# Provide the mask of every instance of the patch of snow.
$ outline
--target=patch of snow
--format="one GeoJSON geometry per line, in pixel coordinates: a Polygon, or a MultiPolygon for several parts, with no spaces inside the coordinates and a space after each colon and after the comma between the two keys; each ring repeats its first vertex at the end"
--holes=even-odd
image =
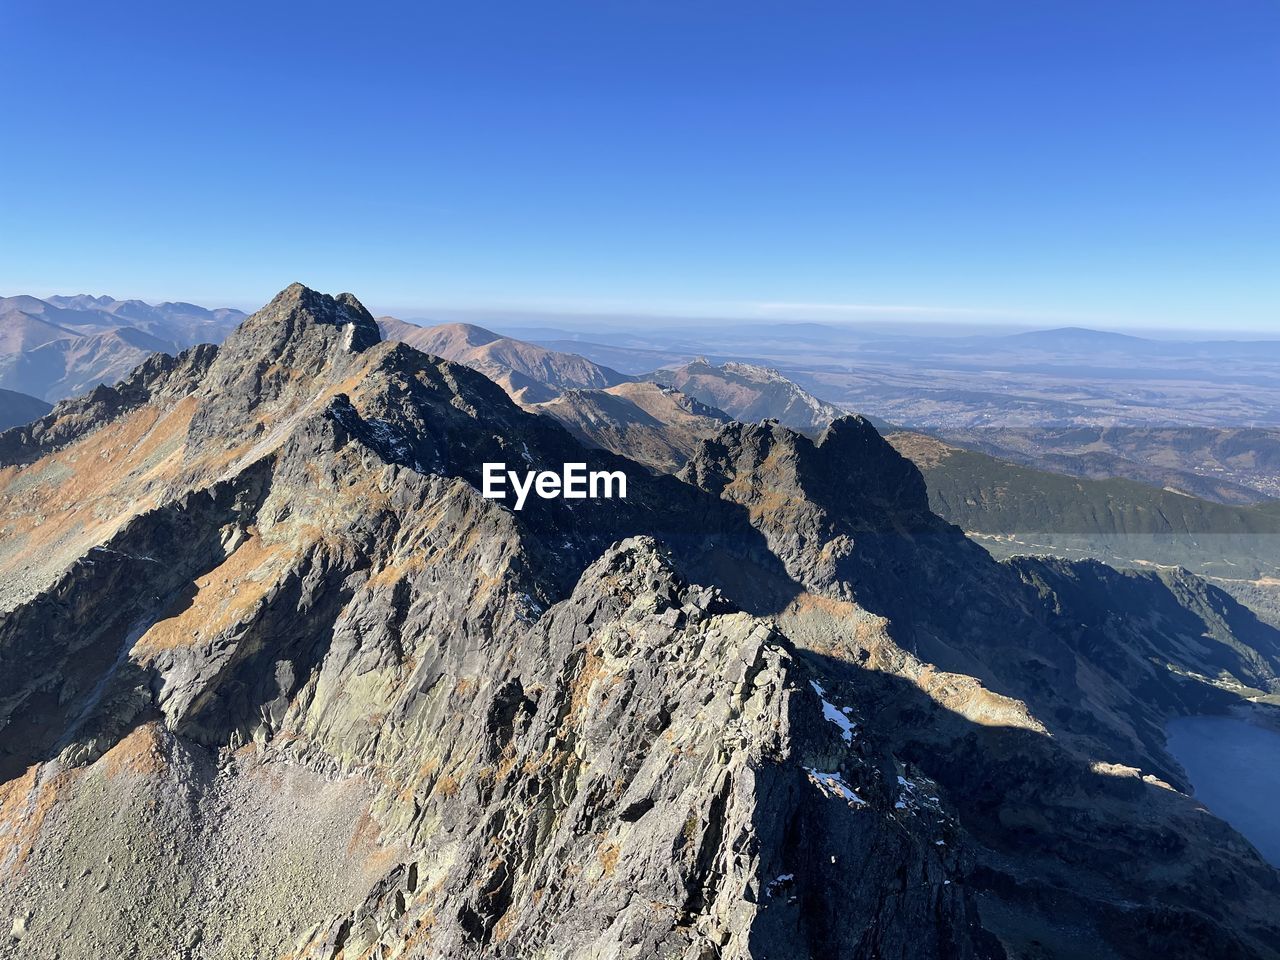
{"type": "Polygon", "coordinates": [[[840,729],[842,738],[847,743],[851,743],[858,724],[850,720],[846,714],[851,712],[851,708],[838,708],[824,697],[825,689],[815,681],[810,681],[811,686],[819,697],[822,705],[824,719],[834,724],[840,729]]]}
{"type": "Polygon", "coordinates": [[[926,809],[936,813],[940,812],[940,798],[931,794],[934,784],[925,777],[913,777],[909,779],[899,775],[897,781],[900,789],[898,798],[893,805],[895,809],[917,812],[926,809]]]}
{"type": "Polygon", "coordinates": [[[137,560],[155,563],[159,563],[158,559],[145,555],[135,555],[116,550],[99,545],[91,547],[89,551],[124,557],[128,559],[137,560]]]}
{"type": "Polygon", "coordinates": [[[839,772],[827,772],[819,771],[814,768],[805,767],[809,779],[825,796],[842,798],[851,806],[859,806],[867,804],[843,778],[839,772]]]}
{"type": "Polygon", "coordinates": [[[522,605],[518,609],[517,616],[523,623],[534,623],[545,611],[545,607],[527,593],[523,593],[519,595],[519,599],[523,601],[522,605]]]}
{"type": "Polygon", "coordinates": [[[794,881],[794,874],[787,873],[779,876],[767,884],[765,890],[766,897],[771,898],[792,885],[794,881]]]}
{"type": "MultiPolygon", "coordinates": [[[[371,419],[366,422],[373,439],[382,448],[381,452],[391,461],[407,466],[411,459],[412,447],[408,440],[397,427],[388,421],[377,419],[371,419]]],[[[411,461],[416,464],[416,460],[411,461]]]]}

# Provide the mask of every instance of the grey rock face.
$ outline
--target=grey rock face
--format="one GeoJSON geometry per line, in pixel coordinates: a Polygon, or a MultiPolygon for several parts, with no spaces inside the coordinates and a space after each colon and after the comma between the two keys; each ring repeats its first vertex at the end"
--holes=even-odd
{"type": "MultiPolygon", "coordinates": [[[[0,955],[43,957],[460,957],[967,957],[1048,956],[1275,956],[1278,877],[1239,836],[1159,780],[1179,781],[1158,729],[1206,684],[1148,663],[1142,686],[1111,677],[1089,636],[1063,633],[1081,605],[1066,584],[997,563],[928,511],[920,475],[861,420],[840,420],[816,443],[775,425],[729,425],[674,479],[579,444],[559,425],[521,410],[478,372],[377,339],[377,326],[353,297],[328,298],[295,285],[250,319],[218,351],[156,361],[105,396],[59,408],[40,430],[3,434],[0,564],[9,608],[0,618],[0,895],[16,931],[0,955]],[[627,500],[537,501],[519,513],[478,494],[481,463],[546,465],[578,461],[629,471],[627,500]]],[[[1263,637],[1235,635],[1261,677],[1275,656],[1263,637]]],[[[1175,634],[1146,631],[1141,656],[1177,652],[1175,634]]],[[[1142,611],[1116,610],[1122,642],[1134,641],[1142,611]]]]}
{"type": "Polygon", "coordinates": [[[554,418],[587,446],[607,449],[661,472],[674,472],[683,466],[704,440],[713,438],[731,417],[671,388],[648,382],[622,384],[607,389],[567,390],[554,400],[527,406],[532,411],[554,418]]]}
{"type": "Polygon", "coordinates": [[[894,808],[895,794],[881,773],[889,758],[864,738],[847,738],[823,717],[823,703],[783,639],[767,624],[732,609],[715,591],[683,583],[652,540],[628,540],[611,549],[584,574],[571,596],[545,613],[507,669],[477,691],[468,714],[445,722],[462,729],[446,738],[469,747],[435,775],[451,786],[426,792],[415,813],[423,851],[413,870],[378,889],[358,910],[316,933],[308,950],[320,956],[402,941],[388,932],[407,931],[412,955],[452,957],[786,956],[817,950],[892,956],[921,947],[936,955],[975,956],[972,900],[947,878],[962,876],[969,864],[946,848],[949,822],[894,808]]]}

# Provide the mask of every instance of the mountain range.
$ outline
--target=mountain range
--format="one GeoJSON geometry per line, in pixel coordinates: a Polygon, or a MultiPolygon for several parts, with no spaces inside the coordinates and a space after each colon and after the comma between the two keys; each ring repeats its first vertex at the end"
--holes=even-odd
{"type": "Polygon", "coordinates": [[[1040,469],[1092,478],[1124,477],[1227,503],[1255,503],[1277,496],[1275,461],[1280,445],[1280,340],[1203,340],[1143,337],[1072,327],[1038,331],[957,335],[951,326],[728,321],[718,323],[623,317],[585,322],[570,317],[504,320],[493,318],[503,331],[555,349],[569,350],[633,375],[686,364],[701,355],[717,365],[735,361],[774,368],[812,395],[835,406],[1040,469]]]}
{"type": "Polygon", "coordinates": [[[812,436],[774,421],[742,424],[647,387],[620,399],[660,411],[659,398],[719,424],[672,475],[592,446],[472,368],[391,340],[353,295],[328,296],[293,284],[224,340],[149,358],[115,386],[99,386],[0,439],[0,889],[13,917],[10,947],[27,956],[325,957],[959,957],[1277,957],[1280,875],[1243,837],[1200,807],[1165,743],[1166,720],[1195,712],[1268,708],[1252,701],[1280,690],[1280,633],[1204,580],[1185,572],[1119,572],[1099,563],[1027,558],[1001,563],[932,511],[925,477],[864,418],[843,415],[812,436]],[[571,460],[629,475],[626,499],[532,500],[521,513],[480,493],[482,464],[495,460],[551,469],[571,460]]]}
{"type": "MultiPolygon", "coordinates": [[[[1260,610],[1275,606],[1268,588],[1260,608],[1257,584],[1271,583],[1280,575],[1280,516],[1274,501],[1231,505],[1119,476],[1083,477],[1037,469],[979,449],[966,449],[931,436],[876,422],[891,443],[923,472],[932,510],[972,534],[995,555],[1044,554],[1093,559],[1129,566],[1180,566],[1221,581],[1260,610]]],[[[700,359],[648,375],[664,385],[661,393],[643,382],[605,390],[573,390],[550,402],[528,408],[555,417],[587,444],[637,459],[660,471],[679,470],[702,441],[713,438],[729,418],[751,423],[768,418],[813,436],[844,414],[768,367],[732,362],[719,365],[700,359]],[[641,411],[629,400],[645,391],[660,404],[641,411]]],[[[1166,429],[1147,431],[1106,431],[1103,435],[1147,444],[1146,462],[1158,461],[1159,438],[1179,431],[1166,429]]],[[[1233,445],[1220,434],[1218,449],[1223,457],[1250,457],[1250,440],[1243,436],[1233,445]]]]}
{"type": "MultiPolygon", "coordinates": [[[[1280,553],[1260,490],[1224,479],[1244,471],[1269,483],[1279,470],[1269,431],[1163,427],[951,431],[961,444],[872,421],[924,471],[933,510],[970,532],[998,556],[1032,553],[1087,557],[1128,565],[1181,565],[1212,578],[1267,616],[1280,606],[1280,595],[1270,587],[1280,553]],[[1195,461],[1205,473],[1192,473],[1177,464],[1195,461]]],[[[500,385],[525,409],[555,417],[583,442],[637,459],[656,471],[674,472],[730,418],[750,423],[767,418],[813,436],[844,414],[767,365],[733,361],[716,364],[704,357],[647,372],[625,374],[585,358],[458,322],[422,326],[385,316],[378,319],[381,335],[472,367],[500,385]]],[[[216,340],[236,314],[180,304],[147,304],[90,297],[53,297],[45,301],[11,297],[27,314],[94,328],[128,318],[149,329],[175,331],[187,339],[205,334],[216,340]]],[[[1052,356],[1157,349],[1186,352],[1187,347],[1086,330],[1068,329],[996,338],[955,338],[930,350],[956,353],[958,343],[996,352],[1032,346],[1052,356]]],[[[755,330],[772,350],[831,336],[828,329],[813,323],[755,330]]],[[[27,422],[48,409],[35,399],[0,393],[0,411],[12,410],[9,426],[27,422]]],[[[620,349],[635,350],[635,338],[616,338],[620,349]]],[[[1229,351],[1229,343],[1194,349],[1229,351]]]]}
{"type": "MultiPolygon", "coordinates": [[[[387,335],[469,364],[505,382],[523,403],[550,402],[565,388],[599,389],[636,379],[662,379],[704,357],[713,365],[740,364],[776,372],[828,409],[815,418],[811,430],[838,411],[855,410],[879,423],[899,425],[1042,470],[1094,479],[1122,477],[1224,503],[1255,504],[1280,494],[1275,478],[1280,448],[1280,383],[1275,374],[1276,341],[1163,340],[1075,328],[998,335],[942,336],[900,328],[793,322],[680,322],[650,318],[616,318],[593,322],[590,328],[556,326],[554,320],[492,317],[505,336],[465,322],[414,324],[386,316],[380,322],[387,335]]],[[[219,342],[243,315],[233,311],[80,296],[47,298],[13,297],[0,302],[0,387],[54,401],[120,378],[152,349],[170,352],[198,342],[219,342]]],[[[723,395],[702,401],[729,411],[733,398],[723,395]]],[[[778,416],[785,404],[774,410],[735,414],[743,417],[778,416]]]]}
{"type": "Polygon", "coordinates": [[[230,309],[211,310],[188,303],[168,302],[154,305],[138,300],[119,301],[103,296],[76,295],[40,299],[29,296],[0,297],[0,386],[51,402],[78,395],[101,383],[115,384],[153,352],[175,353],[196,343],[219,343],[245,316],[241,311],[230,309]]]}
{"type": "Polygon", "coordinates": [[[387,338],[406,343],[424,352],[464,364],[483,373],[504,388],[519,403],[536,403],[553,399],[562,389],[611,387],[634,379],[579,356],[551,350],[529,343],[504,337],[482,328],[467,324],[451,323],[422,327],[387,317],[378,319],[380,329],[387,338]]]}

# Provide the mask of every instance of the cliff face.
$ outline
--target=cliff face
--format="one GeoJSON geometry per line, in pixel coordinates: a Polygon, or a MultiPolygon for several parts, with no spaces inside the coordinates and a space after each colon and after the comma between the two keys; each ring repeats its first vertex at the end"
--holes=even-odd
{"type": "Polygon", "coordinates": [[[715,590],[684,583],[653,540],[624,540],[586,570],[570,597],[550,609],[474,695],[446,673],[410,710],[429,720],[430,733],[411,752],[427,780],[405,825],[419,854],[414,890],[401,883],[378,889],[353,913],[316,932],[301,954],[327,956],[341,943],[353,955],[406,936],[427,956],[780,956],[819,949],[900,953],[920,937],[937,955],[982,956],[968,927],[976,917],[972,895],[948,880],[963,875],[970,865],[945,846],[953,828],[944,820],[895,810],[896,782],[882,772],[892,761],[882,746],[825,719],[817,678],[796,660],[789,644],[766,623],[732,609],[715,590]]]}
{"type": "MultiPolygon", "coordinates": [[[[554,421],[523,412],[480,373],[379,339],[376,323],[352,296],[325,297],[295,284],[247,321],[222,347],[150,362],[128,379],[0,438],[5,613],[0,618],[0,881],[13,929],[7,954],[26,957],[807,957],[1024,956],[1144,956],[1274,956],[1277,877],[1240,837],[1153,776],[1181,783],[1158,734],[1162,717],[1227,693],[1147,662],[1149,689],[1126,689],[1081,635],[1064,634],[1071,591],[993,561],[929,512],[920,475],[860,420],[839,421],[816,443],[776,426],[729,425],[674,479],[580,444],[554,421]],[[554,468],[569,460],[629,472],[627,500],[533,501],[518,514],[476,492],[484,461],[554,468]]],[[[1269,637],[1241,637],[1259,677],[1273,666],[1269,637]]]]}

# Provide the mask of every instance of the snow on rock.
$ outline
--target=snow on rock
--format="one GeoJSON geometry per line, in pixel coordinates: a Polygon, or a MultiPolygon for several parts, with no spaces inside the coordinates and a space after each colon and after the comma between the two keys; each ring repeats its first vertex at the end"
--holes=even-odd
{"type": "Polygon", "coordinates": [[[852,708],[839,708],[825,698],[825,689],[818,682],[810,680],[810,684],[821,701],[824,719],[834,724],[840,729],[842,738],[847,743],[851,743],[857,728],[857,724],[849,719],[848,714],[852,708]]]}
{"type": "Polygon", "coordinates": [[[825,796],[842,798],[851,806],[857,806],[866,805],[867,801],[858,796],[854,788],[847,783],[839,772],[827,772],[819,771],[814,768],[805,767],[809,779],[825,796]]]}
{"type": "Polygon", "coordinates": [[[771,898],[790,889],[794,886],[794,874],[788,873],[779,876],[767,884],[765,889],[766,897],[771,898]]]}
{"type": "Polygon", "coordinates": [[[900,775],[896,778],[900,789],[893,808],[917,813],[926,810],[935,813],[941,812],[941,802],[939,797],[932,794],[936,793],[936,783],[923,776],[904,777],[900,775]]]}

